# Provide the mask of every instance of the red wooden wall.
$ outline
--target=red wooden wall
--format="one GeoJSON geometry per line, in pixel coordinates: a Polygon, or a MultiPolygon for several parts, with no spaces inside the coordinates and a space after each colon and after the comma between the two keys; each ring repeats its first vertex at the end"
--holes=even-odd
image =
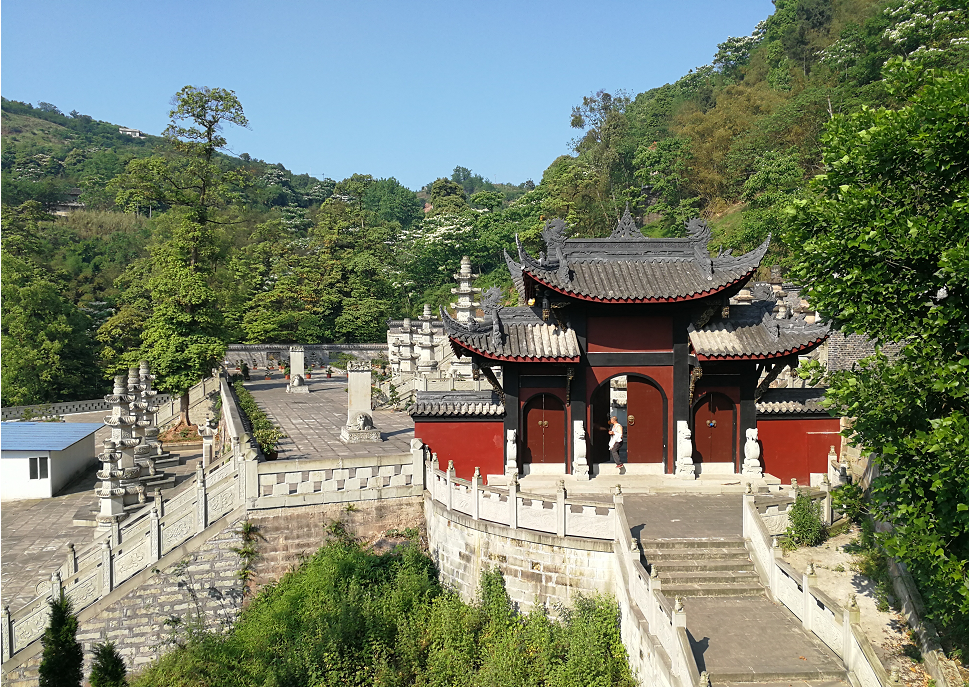
{"type": "Polygon", "coordinates": [[[827,457],[831,445],[835,447],[836,454],[840,452],[842,438],[839,433],[839,419],[825,416],[817,418],[783,418],[771,419],[759,418],[757,422],[758,434],[762,449],[762,455],[765,472],[781,479],[782,484],[788,485],[793,477],[797,479],[800,485],[809,485],[810,473],[827,473],[827,457]]]}
{"type": "Polygon", "coordinates": [[[642,316],[640,317],[588,317],[587,322],[587,351],[592,352],[673,351],[672,317],[668,316],[642,316]]]}
{"type": "Polygon", "coordinates": [[[483,480],[487,474],[504,474],[503,420],[493,422],[465,421],[423,422],[416,418],[415,423],[415,437],[422,440],[428,447],[430,451],[438,453],[439,469],[447,470],[449,460],[454,461],[456,476],[465,479],[471,479],[474,473],[474,468],[479,467],[483,480]]]}

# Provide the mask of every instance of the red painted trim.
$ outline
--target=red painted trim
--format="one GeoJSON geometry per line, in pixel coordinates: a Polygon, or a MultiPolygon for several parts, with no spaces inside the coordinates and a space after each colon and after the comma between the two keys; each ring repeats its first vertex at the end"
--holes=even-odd
{"type": "Polygon", "coordinates": [[[810,343],[794,348],[768,355],[729,354],[721,355],[711,355],[695,354],[699,361],[732,360],[765,360],[775,358],[782,357],[811,348],[823,342],[828,337],[826,335],[810,343]]]}
{"type": "Polygon", "coordinates": [[[654,298],[641,299],[629,298],[601,298],[586,296],[575,292],[569,291],[543,281],[530,272],[524,267],[522,271],[539,284],[563,295],[590,302],[607,303],[670,303],[683,302],[700,299],[720,292],[733,286],[748,280],[754,273],[754,269],[734,281],[730,282],[715,289],[711,289],[686,296],[680,297],[654,298]]]}
{"type": "Polygon", "coordinates": [[[518,362],[547,362],[570,363],[576,363],[580,362],[580,356],[570,357],[533,357],[511,356],[502,356],[479,350],[471,347],[449,336],[450,341],[455,345],[465,350],[491,360],[518,362]]]}

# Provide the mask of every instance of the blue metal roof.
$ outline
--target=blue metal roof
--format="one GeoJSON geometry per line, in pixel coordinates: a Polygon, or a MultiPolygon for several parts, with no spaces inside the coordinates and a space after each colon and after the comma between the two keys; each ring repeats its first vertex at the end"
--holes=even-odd
{"type": "Polygon", "coordinates": [[[0,449],[18,451],[51,451],[62,450],[102,428],[105,424],[99,423],[32,422],[1,422],[0,427],[0,449]]]}

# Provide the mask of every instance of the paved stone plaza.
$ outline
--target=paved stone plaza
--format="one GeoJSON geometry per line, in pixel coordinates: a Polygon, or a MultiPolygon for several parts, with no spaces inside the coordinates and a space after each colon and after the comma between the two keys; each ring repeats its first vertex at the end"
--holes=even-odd
{"type": "Polygon", "coordinates": [[[410,452],[410,440],[414,437],[413,422],[406,412],[382,410],[373,411],[374,427],[380,431],[384,441],[375,443],[345,444],[340,441],[340,431],[347,421],[347,378],[344,374],[327,379],[325,374],[315,374],[306,383],[310,390],[309,394],[286,394],[286,381],[277,377],[270,380],[253,380],[245,383],[245,387],[252,393],[257,402],[287,436],[279,444],[279,460],[384,455],[410,452]]]}

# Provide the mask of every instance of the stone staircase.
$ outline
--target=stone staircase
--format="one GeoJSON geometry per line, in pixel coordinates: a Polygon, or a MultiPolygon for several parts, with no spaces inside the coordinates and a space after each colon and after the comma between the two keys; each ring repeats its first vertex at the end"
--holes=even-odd
{"type": "Polygon", "coordinates": [[[643,555],[661,583],[661,589],[668,598],[681,597],[707,597],[720,596],[731,597],[764,595],[764,590],[747,552],[743,537],[641,540],[643,555]]]}

